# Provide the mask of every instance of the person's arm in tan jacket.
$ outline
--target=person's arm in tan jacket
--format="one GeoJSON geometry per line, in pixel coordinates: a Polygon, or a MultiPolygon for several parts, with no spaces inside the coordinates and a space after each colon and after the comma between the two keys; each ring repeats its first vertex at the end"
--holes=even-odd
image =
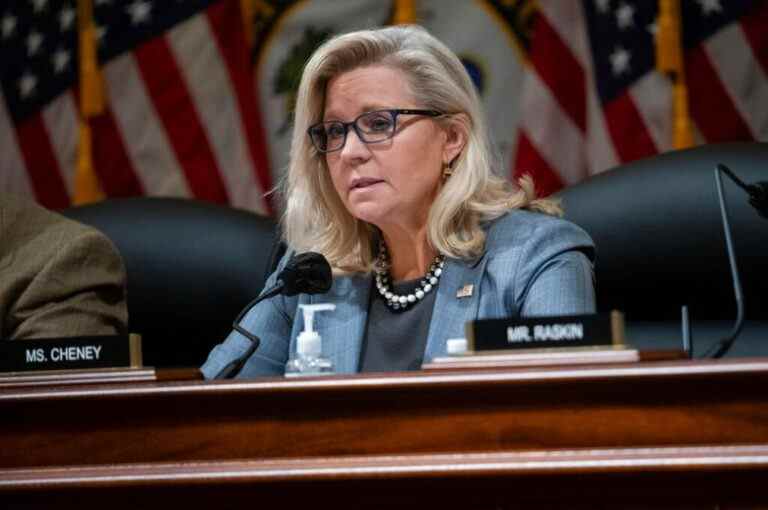
{"type": "Polygon", "coordinates": [[[125,272],[121,258],[112,243],[99,232],[28,203],[22,210],[5,211],[5,224],[0,220],[0,239],[5,244],[0,249],[0,339],[14,339],[122,334],[127,332],[127,312],[125,290],[125,272]]]}

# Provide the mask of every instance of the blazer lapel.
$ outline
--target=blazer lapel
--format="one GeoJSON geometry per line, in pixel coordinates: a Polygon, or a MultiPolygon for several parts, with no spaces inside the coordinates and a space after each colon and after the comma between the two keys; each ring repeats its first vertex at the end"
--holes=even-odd
{"type": "Polygon", "coordinates": [[[488,258],[482,255],[476,259],[468,261],[453,259],[446,259],[444,270],[439,283],[426,346],[424,361],[446,355],[446,340],[450,338],[465,338],[465,323],[476,318],[478,313],[480,286],[488,258]]]}
{"type": "Polygon", "coordinates": [[[320,334],[322,338],[322,349],[323,355],[333,361],[335,373],[355,373],[358,368],[362,341],[367,321],[370,289],[372,284],[372,277],[368,275],[335,277],[331,291],[325,294],[311,296],[311,303],[333,303],[337,306],[335,311],[325,312],[314,315],[315,328],[320,334]]]}

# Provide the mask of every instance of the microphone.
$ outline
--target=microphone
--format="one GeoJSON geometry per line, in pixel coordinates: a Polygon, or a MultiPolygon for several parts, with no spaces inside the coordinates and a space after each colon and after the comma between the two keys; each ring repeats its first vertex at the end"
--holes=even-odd
{"type": "Polygon", "coordinates": [[[740,180],[729,168],[722,164],[718,165],[719,170],[725,173],[730,179],[749,194],[749,202],[757,211],[762,217],[768,219],[768,181],[759,181],[753,184],[747,184],[740,180]]]}
{"type": "Polygon", "coordinates": [[[758,213],[765,218],[768,218],[768,183],[763,181],[750,185],[744,183],[726,166],[721,163],[716,165],[714,173],[727,250],[737,309],[737,317],[730,334],[708,349],[704,357],[720,358],[728,352],[743,328],[744,318],[744,299],[737,267],[735,252],[731,236],[731,232],[722,185],[721,175],[725,174],[734,182],[748,193],[750,204],[757,209],[758,213]]]}
{"type": "Polygon", "coordinates": [[[240,322],[247,313],[258,303],[279,294],[287,296],[293,296],[300,293],[311,294],[326,293],[332,286],[332,274],[330,265],[323,255],[313,252],[306,252],[292,257],[277,277],[276,282],[272,287],[264,291],[256,298],[246,305],[233,322],[233,329],[250,340],[251,344],[243,354],[226,365],[213,379],[226,379],[232,377],[238,373],[260,344],[260,339],[240,326],[240,322]]]}

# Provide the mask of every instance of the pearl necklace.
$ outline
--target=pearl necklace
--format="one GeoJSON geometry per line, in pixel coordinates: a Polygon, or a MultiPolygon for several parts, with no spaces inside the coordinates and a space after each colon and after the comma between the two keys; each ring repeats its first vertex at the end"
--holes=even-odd
{"type": "Polygon", "coordinates": [[[437,286],[444,266],[444,256],[441,254],[437,256],[431,265],[428,271],[422,279],[419,286],[412,293],[405,295],[400,295],[396,294],[391,291],[391,277],[389,273],[389,257],[385,244],[380,241],[379,248],[379,254],[375,263],[376,281],[376,285],[379,293],[384,299],[386,304],[391,310],[404,311],[420,301],[432,290],[437,286]]]}

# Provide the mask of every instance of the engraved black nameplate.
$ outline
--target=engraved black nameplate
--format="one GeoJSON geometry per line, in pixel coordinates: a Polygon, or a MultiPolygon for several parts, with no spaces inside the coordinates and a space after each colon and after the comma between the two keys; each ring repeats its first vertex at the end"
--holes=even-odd
{"type": "Polygon", "coordinates": [[[0,341],[0,372],[9,372],[49,370],[127,367],[131,366],[131,348],[128,336],[92,336],[88,337],[31,339],[0,341]]]}
{"type": "Polygon", "coordinates": [[[619,345],[623,343],[623,331],[616,335],[616,322],[612,323],[611,317],[607,315],[577,315],[540,318],[485,319],[468,322],[466,326],[466,332],[469,350],[475,352],[531,349],[606,346],[619,345]]]}

